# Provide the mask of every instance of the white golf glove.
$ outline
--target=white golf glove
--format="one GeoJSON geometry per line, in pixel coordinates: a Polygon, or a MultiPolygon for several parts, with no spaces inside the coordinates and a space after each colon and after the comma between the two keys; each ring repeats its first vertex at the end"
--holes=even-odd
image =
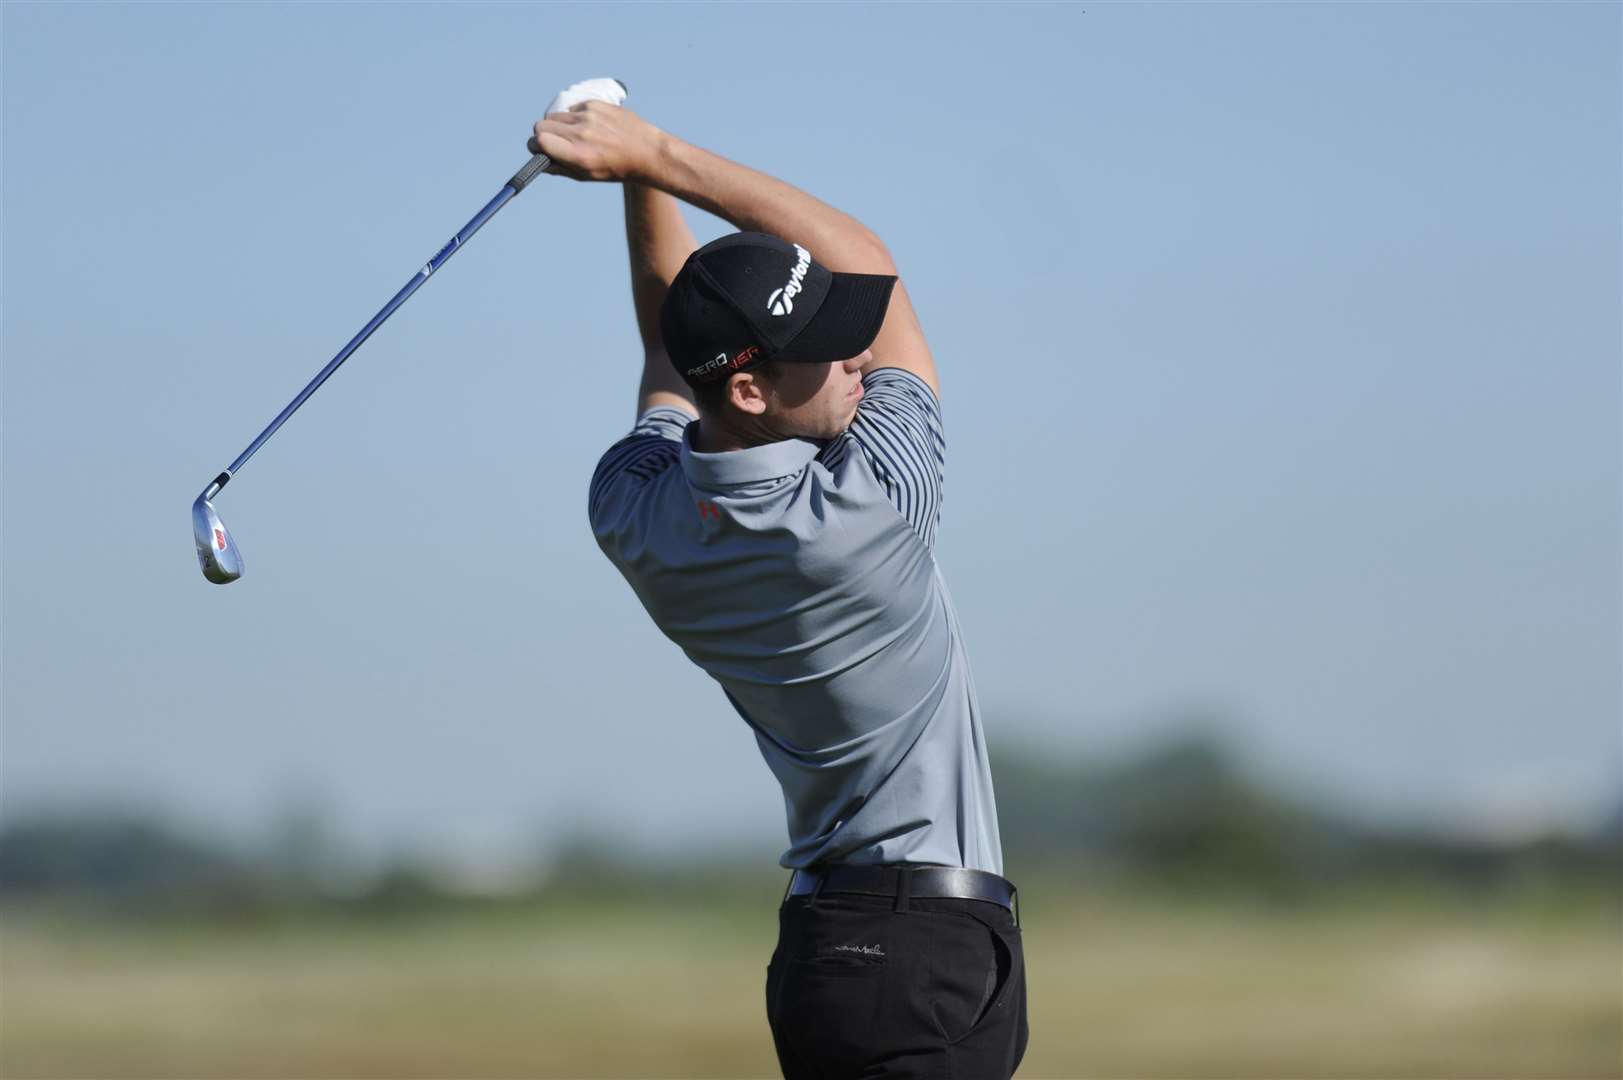
{"type": "Polygon", "coordinates": [[[557,94],[545,111],[547,115],[568,110],[573,106],[584,101],[595,100],[618,106],[624,102],[628,92],[624,84],[613,78],[595,78],[572,84],[557,94]]]}

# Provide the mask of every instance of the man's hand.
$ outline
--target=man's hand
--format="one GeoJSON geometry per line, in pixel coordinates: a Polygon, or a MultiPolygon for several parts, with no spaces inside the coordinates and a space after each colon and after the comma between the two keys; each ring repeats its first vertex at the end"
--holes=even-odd
{"type": "Polygon", "coordinates": [[[658,154],[663,132],[625,108],[589,99],[573,106],[568,111],[550,114],[536,123],[528,147],[531,153],[546,153],[553,161],[547,171],[583,181],[638,181],[648,175],[658,154]]]}

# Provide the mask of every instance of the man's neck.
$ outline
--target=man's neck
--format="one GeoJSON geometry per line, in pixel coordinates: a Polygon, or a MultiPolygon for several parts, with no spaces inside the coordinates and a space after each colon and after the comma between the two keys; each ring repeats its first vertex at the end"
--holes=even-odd
{"type": "Polygon", "coordinates": [[[722,422],[716,417],[701,413],[701,418],[694,424],[693,449],[701,453],[718,453],[735,451],[784,440],[785,436],[761,429],[753,425],[735,427],[722,422]]]}

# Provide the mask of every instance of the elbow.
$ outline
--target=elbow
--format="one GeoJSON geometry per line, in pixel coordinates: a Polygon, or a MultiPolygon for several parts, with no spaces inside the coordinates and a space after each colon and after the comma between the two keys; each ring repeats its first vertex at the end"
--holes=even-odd
{"type": "Polygon", "coordinates": [[[860,272],[898,276],[898,272],[890,252],[879,236],[864,226],[859,226],[859,234],[853,247],[853,253],[862,268],[860,272]]]}

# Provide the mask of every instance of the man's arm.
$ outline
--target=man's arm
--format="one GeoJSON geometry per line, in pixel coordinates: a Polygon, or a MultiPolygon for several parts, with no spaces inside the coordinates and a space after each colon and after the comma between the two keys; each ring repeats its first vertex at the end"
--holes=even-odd
{"type": "Polygon", "coordinates": [[[657,406],[672,406],[697,416],[692,394],[669,360],[659,330],[659,310],[671,282],[697,245],[676,200],[665,192],[631,181],[624,182],[625,225],[633,301],[645,358],[638,396],[637,415],[657,406]]]}
{"type": "MultiPolygon", "coordinates": [[[[737,228],[765,232],[805,245],[828,269],[844,272],[896,274],[890,254],[878,237],[860,222],[787,183],[694,146],[656,128],[625,108],[588,101],[566,113],[550,115],[536,124],[532,147],[553,157],[552,171],[581,180],[621,180],[654,188],[723,217],[737,228]]],[[[919,376],[939,395],[938,379],[932,357],[905,287],[898,281],[882,327],[871,348],[874,358],[863,371],[881,367],[901,367],[919,376]]]]}

